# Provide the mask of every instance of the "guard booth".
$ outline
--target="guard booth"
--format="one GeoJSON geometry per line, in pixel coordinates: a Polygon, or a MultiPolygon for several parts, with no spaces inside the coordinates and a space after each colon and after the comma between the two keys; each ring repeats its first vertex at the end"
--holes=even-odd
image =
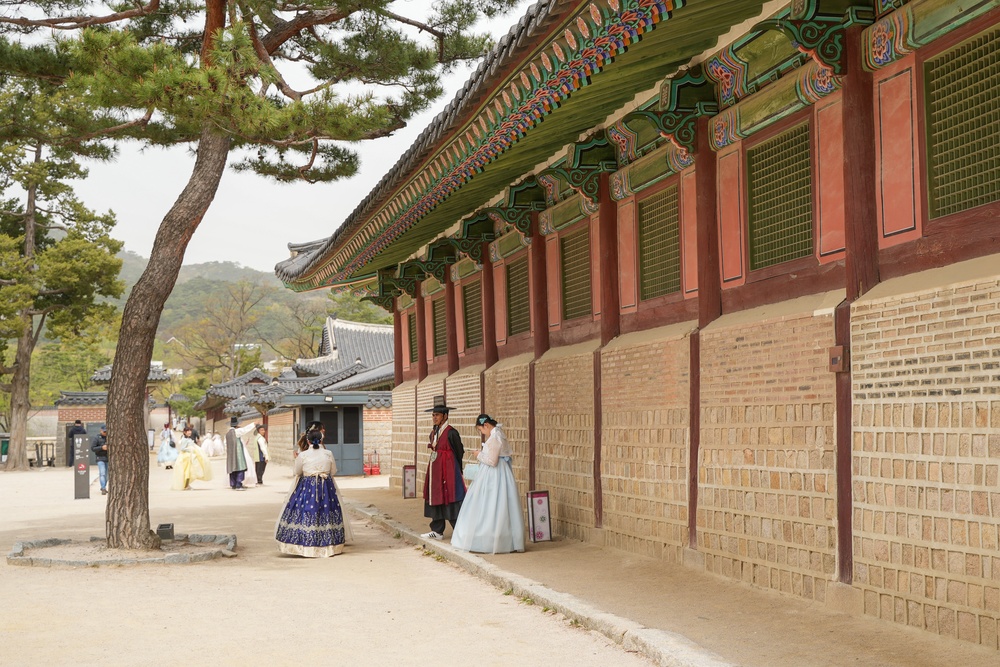
{"type": "Polygon", "coordinates": [[[301,432],[309,422],[318,420],[324,425],[325,435],[324,446],[333,453],[337,466],[337,476],[359,476],[364,474],[363,465],[364,434],[363,421],[364,407],[368,399],[367,392],[330,392],[322,394],[299,394],[287,395],[282,402],[283,406],[299,408],[296,432],[301,432]]]}

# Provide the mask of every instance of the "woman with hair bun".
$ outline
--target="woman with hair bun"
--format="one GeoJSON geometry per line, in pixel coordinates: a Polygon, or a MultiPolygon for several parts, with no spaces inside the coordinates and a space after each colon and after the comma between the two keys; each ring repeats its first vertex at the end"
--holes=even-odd
{"type": "Polygon", "coordinates": [[[480,467],[474,481],[469,488],[453,531],[451,545],[466,551],[482,553],[500,553],[523,552],[525,548],[525,530],[517,488],[511,465],[512,449],[500,424],[488,415],[482,413],[476,420],[477,431],[487,438],[477,456],[480,467]]]}
{"type": "Polygon", "coordinates": [[[293,487],[277,524],[275,538],[282,553],[308,557],[328,557],[341,553],[350,536],[333,478],[337,468],[332,453],[323,446],[323,434],[320,429],[310,428],[305,435],[305,441],[309,446],[295,458],[293,487]]]}

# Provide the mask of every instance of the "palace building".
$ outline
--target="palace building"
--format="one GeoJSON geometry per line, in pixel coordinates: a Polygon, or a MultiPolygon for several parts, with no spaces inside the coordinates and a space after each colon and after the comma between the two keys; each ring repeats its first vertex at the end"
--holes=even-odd
{"type": "Polygon", "coordinates": [[[416,464],[421,485],[433,398],[445,396],[454,426],[472,439],[474,417],[484,410],[503,422],[516,452],[514,466],[521,489],[549,491],[554,534],[691,566],[748,584],[996,648],[1000,611],[1000,94],[1000,0],[777,0],[540,0],[503,38],[462,89],[346,221],[331,220],[331,237],[297,245],[275,272],[291,290],[351,289],[394,313],[391,481],[401,489],[402,465],[416,464]]]}

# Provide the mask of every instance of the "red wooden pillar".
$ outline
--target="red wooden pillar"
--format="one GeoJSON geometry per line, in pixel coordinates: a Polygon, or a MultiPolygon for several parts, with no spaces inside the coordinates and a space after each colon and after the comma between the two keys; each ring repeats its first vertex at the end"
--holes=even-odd
{"type": "Polygon", "coordinates": [[[418,359],[417,358],[418,382],[426,378],[428,373],[428,363],[426,345],[426,325],[425,302],[422,293],[422,282],[416,282],[415,297],[414,295],[416,316],[418,359]]]}
{"type": "Polygon", "coordinates": [[[481,291],[482,299],[482,313],[484,348],[484,364],[487,369],[498,362],[498,350],[496,332],[495,292],[493,266],[489,251],[489,243],[484,242],[482,246],[482,287],[481,291]]]}
{"type": "Polygon", "coordinates": [[[392,301],[394,335],[394,386],[399,386],[403,381],[403,343],[402,318],[397,306],[397,301],[394,297],[392,301]]]}
{"type": "Polygon", "coordinates": [[[457,331],[457,323],[455,289],[452,280],[450,267],[446,265],[444,282],[446,315],[446,344],[447,372],[449,376],[459,370],[458,339],[462,332],[457,331]]]}
{"type": "MultiPolygon", "coordinates": [[[[852,26],[846,30],[844,60],[847,70],[842,90],[845,236],[846,300],[835,310],[835,342],[846,351],[850,351],[850,304],[879,283],[876,195],[875,188],[877,173],[875,154],[874,98],[872,74],[862,68],[863,26],[852,26]]],[[[849,354],[845,354],[845,370],[837,373],[835,381],[836,429],[837,522],[838,581],[849,584],[853,581],[852,409],[850,359],[849,354]]]]}
{"type": "Polygon", "coordinates": [[[695,155],[695,203],[697,224],[699,330],[690,337],[689,362],[690,391],[689,412],[689,453],[688,472],[689,480],[688,516],[689,548],[697,549],[698,482],[700,439],[700,329],[706,326],[721,315],[721,282],[717,212],[717,157],[710,144],[710,118],[701,115],[696,122],[695,155]]]}

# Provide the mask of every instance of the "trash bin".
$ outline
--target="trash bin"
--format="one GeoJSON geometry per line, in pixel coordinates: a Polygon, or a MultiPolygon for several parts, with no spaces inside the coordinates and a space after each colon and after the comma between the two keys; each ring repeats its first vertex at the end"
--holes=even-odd
{"type": "Polygon", "coordinates": [[[0,462],[6,461],[8,454],[10,438],[9,434],[0,434],[0,462]]]}

